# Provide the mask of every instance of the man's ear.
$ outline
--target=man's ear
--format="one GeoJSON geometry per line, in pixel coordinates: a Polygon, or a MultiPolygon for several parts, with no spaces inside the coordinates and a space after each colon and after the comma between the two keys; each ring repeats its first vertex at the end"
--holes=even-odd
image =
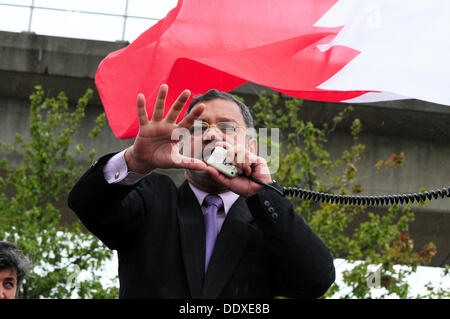
{"type": "Polygon", "coordinates": [[[251,153],[252,151],[252,153],[257,155],[258,149],[258,143],[256,138],[249,138],[248,142],[248,146],[251,153]]]}

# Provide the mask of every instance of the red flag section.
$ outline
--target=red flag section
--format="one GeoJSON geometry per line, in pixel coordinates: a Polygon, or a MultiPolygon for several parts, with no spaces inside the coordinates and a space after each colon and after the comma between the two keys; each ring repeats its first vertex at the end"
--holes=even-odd
{"type": "Polygon", "coordinates": [[[109,54],[99,65],[95,80],[110,125],[117,138],[134,138],[139,130],[136,109],[136,97],[139,92],[146,96],[148,114],[152,114],[152,110],[158,89],[163,82],[169,85],[166,112],[178,95],[185,89],[189,89],[194,96],[213,88],[224,91],[229,91],[249,81],[272,88],[289,95],[308,99],[328,101],[341,101],[358,97],[368,91],[350,91],[346,92],[318,89],[319,85],[334,75],[359,54],[357,50],[344,46],[336,45],[324,51],[318,50],[318,45],[330,43],[343,27],[316,27],[312,26],[338,1],[332,0],[316,0],[312,1],[284,0],[180,0],[177,6],[164,18],[125,48],[109,54]]]}

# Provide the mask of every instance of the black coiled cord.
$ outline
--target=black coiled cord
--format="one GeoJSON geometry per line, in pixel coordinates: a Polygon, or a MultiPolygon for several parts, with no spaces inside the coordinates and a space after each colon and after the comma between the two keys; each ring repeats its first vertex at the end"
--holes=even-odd
{"type": "Polygon", "coordinates": [[[377,196],[364,196],[344,195],[340,195],[318,192],[303,189],[294,187],[283,187],[283,192],[285,196],[296,197],[300,197],[298,198],[328,203],[334,203],[356,205],[382,205],[405,204],[409,202],[413,203],[422,201],[447,197],[450,197],[450,187],[437,190],[428,191],[421,193],[391,195],[377,196]]]}
{"type": "Polygon", "coordinates": [[[249,175],[249,179],[258,184],[271,188],[283,196],[296,197],[303,199],[327,203],[345,204],[354,205],[387,205],[412,203],[417,202],[441,198],[450,197],[450,187],[445,188],[438,190],[427,191],[422,193],[404,194],[393,195],[375,196],[340,195],[326,193],[307,190],[295,187],[283,187],[279,189],[269,184],[265,184],[249,175]]]}

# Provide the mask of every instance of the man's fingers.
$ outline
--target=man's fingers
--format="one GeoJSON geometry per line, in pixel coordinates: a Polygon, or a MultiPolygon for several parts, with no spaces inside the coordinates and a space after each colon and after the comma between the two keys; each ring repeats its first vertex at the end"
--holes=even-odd
{"type": "Polygon", "coordinates": [[[234,163],[235,165],[240,164],[243,162],[241,157],[245,156],[245,149],[242,148],[231,144],[227,142],[223,141],[217,141],[214,146],[219,146],[225,148],[227,152],[226,158],[226,162],[229,163],[234,163]]]}
{"type": "Polygon", "coordinates": [[[235,165],[236,165],[236,158],[235,158],[237,154],[237,150],[233,147],[229,146],[230,147],[226,148],[227,152],[226,161],[226,163],[231,163],[235,165]]]}
{"type": "Polygon", "coordinates": [[[254,154],[248,151],[242,146],[234,146],[231,144],[224,141],[218,141],[214,146],[219,146],[225,148],[227,151],[226,162],[234,164],[238,169],[238,174],[244,174],[248,176],[252,174],[252,164],[256,162],[258,157],[254,154]]]}
{"type": "Polygon", "coordinates": [[[188,90],[184,90],[178,97],[170,109],[165,119],[167,122],[174,123],[177,119],[181,111],[190,97],[190,91],[188,90]]]}
{"type": "Polygon", "coordinates": [[[143,126],[148,123],[148,117],[145,104],[145,97],[141,92],[137,97],[137,112],[140,126],[143,126]]]}
{"type": "Polygon", "coordinates": [[[193,126],[195,120],[200,116],[203,111],[205,107],[206,106],[202,103],[201,103],[197,105],[196,105],[186,117],[181,121],[178,124],[179,127],[183,127],[189,129],[193,126]]]}
{"type": "Polygon", "coordinates": [[[164,115],[165,103],[168,91],[168,87],[166,84],[162,84],[159,89],[157,98],[155,104],[152,117],[152,121],[159,121],[163,119],[164,115]]]}

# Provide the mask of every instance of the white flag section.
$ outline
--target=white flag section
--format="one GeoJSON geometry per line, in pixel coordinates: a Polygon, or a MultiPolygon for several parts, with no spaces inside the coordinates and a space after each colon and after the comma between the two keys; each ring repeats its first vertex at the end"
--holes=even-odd
{"type": "Polygon", "coordinates": [[[450,106],[450,0],[340,0],[314,24],[319,27],[343,27],[331,43],[319,46],[320,51],[326,51],[330,48],[337,45],[349,47],[361,52],[357,56],[333,76],[319,86],[320,89],[350,91],[362,90],[367,91],[380,91],[380,93],[369,93],[344,102],[368,102],[412,98],[450,106]]]}

